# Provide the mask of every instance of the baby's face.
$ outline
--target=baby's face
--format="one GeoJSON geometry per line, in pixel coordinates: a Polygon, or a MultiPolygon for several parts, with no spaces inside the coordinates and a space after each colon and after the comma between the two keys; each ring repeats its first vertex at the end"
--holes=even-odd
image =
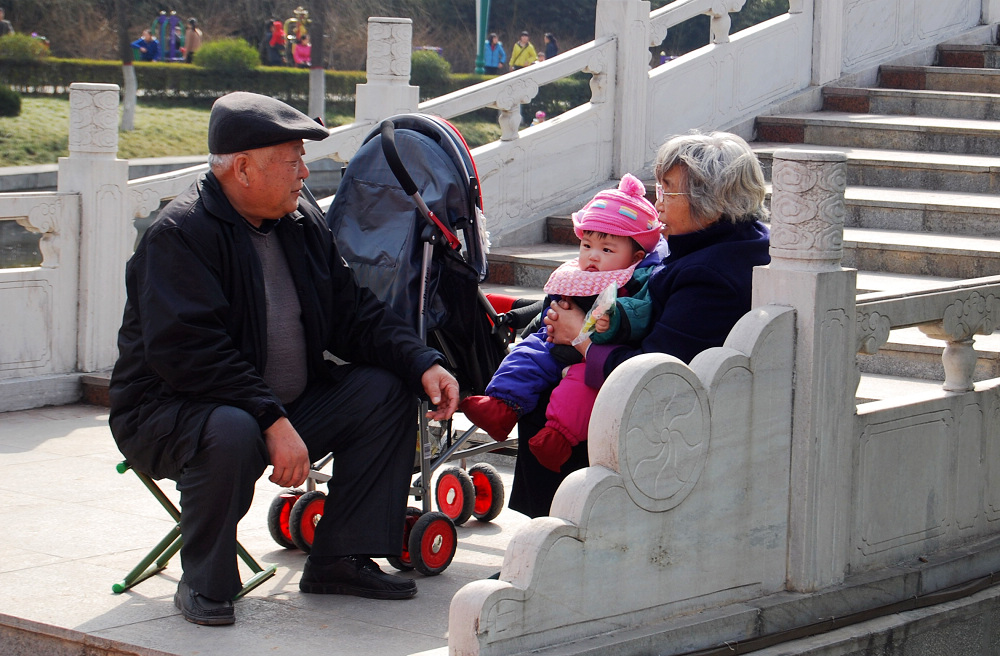
{"type": "Polygon", "coordinates": [[[585,234],[581,240],[579,254],[579,268],[583,271],[605,271],[625,269],[641,260],[643,256],[643,251],[634,251],[632,241],[629,237],[614,235],[600,235],[593,233],[585,234]]]}

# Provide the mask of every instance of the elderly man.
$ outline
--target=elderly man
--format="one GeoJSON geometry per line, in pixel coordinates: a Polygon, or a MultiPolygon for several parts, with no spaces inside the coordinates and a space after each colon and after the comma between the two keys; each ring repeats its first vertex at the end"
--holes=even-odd
{"type": "Polygon", "coordinates": [[[416,394],[424,392],[435,407],[427,415],[435,420],[450,417],[458,401],[458,382],[441,366],[443,356],[423,344],[409,324],[359,284],[340,254],[320,210],[299,199],[309,171],[303,160],[303,139],[325,139],[329,131],[298,111],[270,97],[240,92],[218,98],[211,112],[208,139],[211,169],[161,211],[126,266],[127,301],[118,341],[120,353],[110,384],[112,433],[132,467],[158,478],[174,478],[181,495],[182,575],[174,601],[187,620],[201,624],[233,624],[235,617],[231,599],[241,589],[236,560],[236,526],[251,504],[254,485],[269,463],[274,468],[269,480],[281,486],[302,484],[313,461],[332,451],[336,462],[326,507],[299,585],[302,591],[400,600],[417,594],[413,580],[382,572],[370,557],[401,554],[406,500],[415,449],[416,394]],[[325,351],[350,364],[335,365],[325,351]]]}

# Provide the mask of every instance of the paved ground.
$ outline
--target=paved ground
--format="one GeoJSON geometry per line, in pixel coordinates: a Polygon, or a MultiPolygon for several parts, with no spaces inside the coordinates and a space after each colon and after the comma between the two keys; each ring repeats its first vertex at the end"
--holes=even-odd
{"type": "MultiPolygon", "coordinates": [[[[0,654],[55,653],[31,650],[30,644],[11,641],[9,626],[36,627],[53,635],[67,629],[69,638],[99,643],[112,641],[140,647],[129,654],[157,650],[171,654],[322,654],[329,655],[446,653],[448,604],[456,591],[470,581],[486,577],[499,570],[507,542],[527,518],[506,508],[491,525],[473,520],[459,529],[459,550],[451,566],[436,578],[407,573],[418,581],[419,595],[409,601],[377,601],[350,597],[302,595],[297,587],[305,554],[277,547],[265,526],[268,507],[278,488],[262,477],[255,502],[240,528],[240,540],[260,562],[278,564],[277,574],[236,604],[237,624],[231,627],[201,627],[185,622],[171,603],[180,571],[178,557],[164,572],[117,596],[110,590],[173,525],[166,514],[133,474],[119,475],[114,468],[121,458],[110,435],[105,407],[74,405],[0,414],[0,607],[0,654]]],[[[511,470],[508,459],[488,456],[499,469],[509,490],[511,470]]],[[[163,487],[177,499],[169,480],[163,487]]]]}

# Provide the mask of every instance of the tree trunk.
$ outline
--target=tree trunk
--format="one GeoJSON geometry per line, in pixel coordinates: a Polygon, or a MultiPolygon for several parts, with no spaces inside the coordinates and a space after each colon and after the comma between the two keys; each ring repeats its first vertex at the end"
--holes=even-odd
{"type": "Polygon", "coordinates": [[[121,55],[124,81],[123,110],[120,127],[120,131],[130,131],[134,129],[137,94],[137,81],[133,63],[133,54],[129,37],[128,24],[128,0],[115,0],[114,7],[118,37],[119,50],[121,55]]]}
{"type": "Polygon", "coordinates": [[[309,95],[308,114],[313,117],[325,118],[325,69],[326,65],[325,56],[325,40],[327,0],[310,0],[310,16],[312,23],[309,28],[310,40],[312,44],[311,57],[311,67],[309,79],[309,95]]]}

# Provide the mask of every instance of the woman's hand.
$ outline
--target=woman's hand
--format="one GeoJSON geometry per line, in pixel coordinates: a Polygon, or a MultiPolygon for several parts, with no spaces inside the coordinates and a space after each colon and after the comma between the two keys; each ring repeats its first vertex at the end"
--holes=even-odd
{"type": "MultiPolygon", "coordinates": [[[[552,302],[543,320],[548,333],[548,341],[558,344],[570,345],[579,334],[584,323],[585,315],[583,311],[570,301],[563,299],[552,302]]],[[[581,343],[574,346],[585,356],[587,348],[590,344],[590,340],[586,339],[581,343]]]]}

